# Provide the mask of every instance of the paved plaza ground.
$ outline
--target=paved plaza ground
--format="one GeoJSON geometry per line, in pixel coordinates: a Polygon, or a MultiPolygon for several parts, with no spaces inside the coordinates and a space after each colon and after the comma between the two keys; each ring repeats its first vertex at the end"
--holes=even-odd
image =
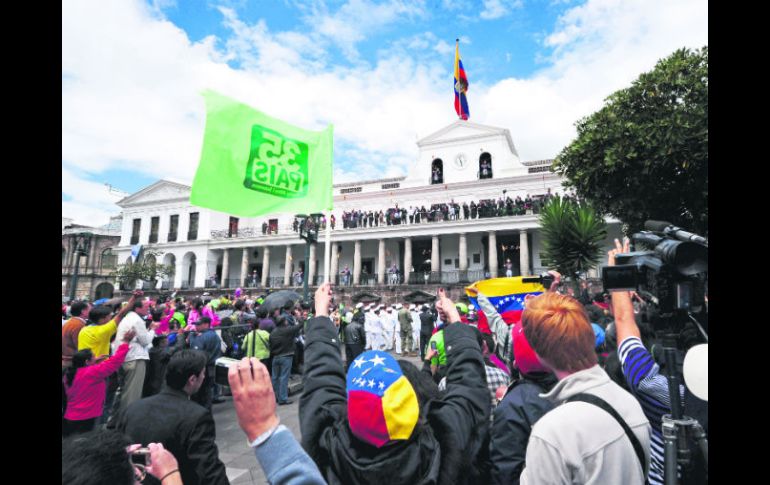
{"type": "MultiPolygon", "coordinates": [[[[226,396],[224,403],[214,405],[213,412],[216,425],[216,441],[220,458],[227,467],[227,475],[232,485],[264,485],[268,483],[252,449],[248,446],[245,435],[238,424],[236,415],[231,396],[226,396]]],[[[291,405],[278,406],[277,410],[281,423],[288,427],[297,439],[300,440],[299,418],[298,417],[300,392],[289,397],[294,401],[291,405]]],[[[419,357],[403,357],[390,352],[397,359],[404,358],[417,366],[421,366],[419,357]]]]}

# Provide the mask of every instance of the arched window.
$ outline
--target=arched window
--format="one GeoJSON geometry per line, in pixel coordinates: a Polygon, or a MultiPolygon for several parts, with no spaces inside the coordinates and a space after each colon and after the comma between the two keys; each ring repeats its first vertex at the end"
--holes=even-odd
{"type": "Polygon", "coordinates": [[[479,179],[487,179],[492,178],[493,174],[492,169],[492,157],[487,151],[481,154],[479,161],[479,179]]]}
{"type": "Polygon", "coordinates": [[[432,161],[431,168],[431,184],[439,184],[443,183],[443,161],[438,158],[432,161]]]}

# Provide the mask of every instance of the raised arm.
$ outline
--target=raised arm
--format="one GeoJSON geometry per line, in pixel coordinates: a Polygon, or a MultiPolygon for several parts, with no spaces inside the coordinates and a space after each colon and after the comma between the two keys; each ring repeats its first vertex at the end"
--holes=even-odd
{"type": "MultiPolygon", "coordinates": [[[[635,320],[632,301],[630,292],[626,291],[612,291],[611,294],[613,311],[617,334],[617,343],[619,347],[625,339],[629,337],[634,337],[641,338],[640,331],[635,320]]],[[[616,248],[608,252],[608,266],[615,266],[615,255],[619,253],[625,253],[629,252],[629,242],[628,238],[624,238],[623,244],[617,239],[614,240],[616,248]]]]}
{"type": "Polygon", "coordinates": [[[312,458],[318,463],[318,446],[321,435],[326,428],[334,424],[346,407],[346,377],[340,353],[337,330],[328,316],[332,291],[330,283],[323,283],[315,293],[316,316],[308,322],[305,340],[305,375],[303,379],[303,391],[299,406],[300,428],[302,436],[302,445],[312,458]]]}

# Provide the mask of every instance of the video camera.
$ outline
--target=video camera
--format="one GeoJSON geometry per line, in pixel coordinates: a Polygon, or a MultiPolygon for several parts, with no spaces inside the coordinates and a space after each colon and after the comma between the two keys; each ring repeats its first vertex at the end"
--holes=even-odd
{"type": "Polygon", "coordinates": [[[522,277],[522,283],[537,283],[542,285],[547,291],[551,286],[555,278],[550,274],[546,272],[544,272],[538,276],[522,277]]]}
{"type": "Polygon", "coordinates": [[[602,268],[602,280],[605,290],[635,290],[646,301],[652,304],[650,319],[656,330],[669,330],[676,334],[674,326],[678,327],[686,321],[688,313],[701,313],[705,308],[705,299],[708,270],[708,242],[705,238],[685,231],[666,222],[650,220],[645,223],[645,231],[633,234],[632,243],[647,246],[652,250],[631,252],[616,255],[616,266],[602,268]]]}

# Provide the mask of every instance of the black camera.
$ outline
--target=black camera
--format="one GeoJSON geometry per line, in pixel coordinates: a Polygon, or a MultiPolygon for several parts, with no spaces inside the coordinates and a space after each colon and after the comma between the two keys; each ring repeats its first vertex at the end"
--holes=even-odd
{"type": "Polygon", "coordinates": [[[704,310],[706,285],[708,270],[708,247],[705,239],[669,225],[660,230],[661,223],[649,220],[644,227],[660,229],[656,231],[643,231],[632,235],[632,242],[651,248],[645,251],[636,251],[616,255],[616,266],[602,268],[602,281],[605,290],[634,290],[653,307],[654,314],[650,321],[670,321],[675,314],[698,313],[704,310]]]}
{"type": "Polygon", "coordinates": [[[555,278],[550,274],[545,272],[538,276],[522,277],[522,283],[538,283],[542,285],[547,292],[549,290],[555,278]]]}

